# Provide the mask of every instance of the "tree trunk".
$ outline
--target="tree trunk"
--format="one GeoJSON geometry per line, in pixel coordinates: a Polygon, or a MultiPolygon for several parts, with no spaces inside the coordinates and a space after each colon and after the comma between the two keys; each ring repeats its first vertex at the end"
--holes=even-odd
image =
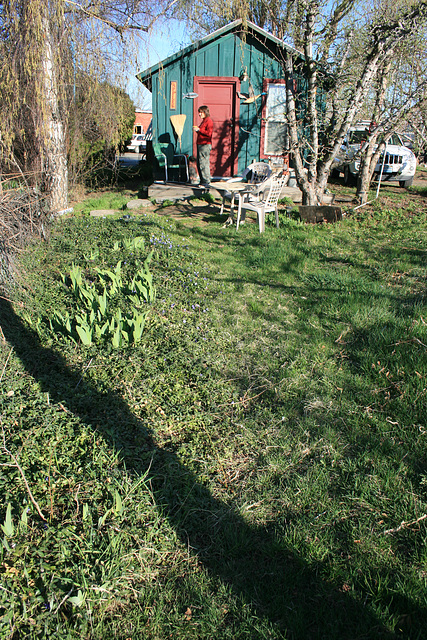
{"type": "Polygon", "coordinates": [[[356,196],[359,200],[360,204],[365,204],[368,200],[369,191],[370,185],[372,179],[372,175],[370,171],[370,166],[373,153],[373,149],[370,145],[367,151],[361,162],[359,173],[357,177],[357,185],[356,196]]]}
{"type": "MultiPolygon", "coordinates": [[[[357,183],[357,188],[356,195],[359,199],[361,204],[365,204],[368,199],[369,191],[375,167],[381,152],[379,147],[375,150],[379,134],[379,130],[370,133],[372,129],[371,126],[368,135],[368,142],[366,151],[362,156],[357,183]]],[[[388,86],[390,82],[390,71],[392,63],[394,49],[391,48],[390,56],[385,62],[380,70],[377,86],[375,103],[371,119],[371,123],[375,123],[379,121],[381,112],[383,108],[388,86]]]]}
{"type": "MultiPolygon", "coordinates": [[[[45,36],[42,54],[42,77],[43,103],[41,129],[43,190],[47,196],[47,206],[52,213],[59,214],[68,208],[68,174],[65,135],[65,129],[60,108],[59,66],[60,62],[60,57],[53,54],[58,50],[54,41],[54,36],[50,27],[49,17],[46,13],[42,18],[45,36]]],[[[47,2],[45,6],[47,11],[47,2]]]]}

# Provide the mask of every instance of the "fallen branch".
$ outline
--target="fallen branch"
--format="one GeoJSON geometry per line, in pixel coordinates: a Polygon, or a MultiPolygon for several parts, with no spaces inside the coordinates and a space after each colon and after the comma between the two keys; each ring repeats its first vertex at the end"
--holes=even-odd
{"type": "Polygon", "coordinates": [[[77,388],[83,379],[84,374],[90,366],[93,360],[93,357],[92,357],[89,362],[88,364],[82,372],[82,374],[75,388],[76,390],[77,388]]]}
{"type": "Polygon", "coordinates": [[[52,612],[54,614],[58,613],[58,612],[61,607],[71,595],[74,589],[74,585],[73,585],[68,593],[66,594],[58,605],[56,609],[52,612]]]}
{"type": "Polygon", "coordinates": [[[415,520],[409,522],[405,522],[403,521],[398,527],[384,531],[384,535],[388,534],[395,533],[403,529],[411,526],[418,523],[423,520],[427,518],[427,514],[424,514],[424,515],[415,520]]]}
{"type": "Polygon", "coordinates": [[[13,304],[17,304],[21,307],[23,307],[23,303],[21,302],[17,302],[5,297],[0,295],[0,299],[2,299],[13,304]]]}
{"type": "Polygon", "coordinates": [[[391,346],[398,346],[402,344],[407,344],[413,342],[417,343],[424,347],[427,347],[427,345],[426,345],[423,343],[417,338],[410,338],[412,339],[404,340],[394,343],[392,343],[391,346]]]}
{"type": "Polygon", "coordinates": [[[24,482],[28,495],[30,499],[37,511],[40,517],[46,522],[48,521],[43,514],[38,504],[33,495],[24,473],[17,459],[12,452],[7,449],[5,440],[5,436],[3,427],[2,426],[3,438],[3,444],[2,448],[6,454],[10,456],[13,461],[13,464],[1,464],[0,466],[8,466],[17,468],[24,482]]]}
{"type": "MultiPolygon", "coordinates": [[[[2,371],[0,378],[0,384],[1,382],[4,374],[9,360],[14,348],[13,345],[10,350],[7,358],[2,371]]],[[[2,330],[1,333],[4,339],[4,335],[2,330]]],[[[0,329],[1,330],[1,326],[0,329]]]]}

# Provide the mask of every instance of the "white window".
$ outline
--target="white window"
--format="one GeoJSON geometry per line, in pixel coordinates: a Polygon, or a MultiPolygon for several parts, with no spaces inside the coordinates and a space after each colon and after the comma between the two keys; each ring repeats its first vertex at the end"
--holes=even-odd
{"type": "Polygon", "coordinates": [[[267,93],[265,116],[265,121],[264,154],[267,156],[275,155],[281,157],[288,148],[288,134],[285,115],[286,109],[286,85],[282,83],[268,82],[266,89],[267,93]]]}

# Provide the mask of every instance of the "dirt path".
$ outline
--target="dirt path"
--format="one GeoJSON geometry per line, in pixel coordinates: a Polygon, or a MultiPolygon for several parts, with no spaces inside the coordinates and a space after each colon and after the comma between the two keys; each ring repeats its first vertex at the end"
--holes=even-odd
{"type": "Polygon", "coordinates": [[[227,215],[219,216],[220,204],[205,204],[186,203],[178,204],[179,203],[165,207],[154,205],[150,210],[156,214],[186,223],[190,222],[194,225],[203,226],[213,223],[219,224],[225,222],[227,215]]]}

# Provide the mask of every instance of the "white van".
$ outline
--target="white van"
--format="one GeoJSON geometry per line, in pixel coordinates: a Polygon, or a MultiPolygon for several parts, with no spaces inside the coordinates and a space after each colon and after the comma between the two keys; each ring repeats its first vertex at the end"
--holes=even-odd
{"type": "MultiPolygon", "coordinates": [[[[412,185],[417,163],[416,157],[410,149],[405,146],[399,134],[394,132],[386,144],[385,155],[381,155],[374,171],[374,179],[378,179],[381,174],[381,181],[397,181],[401,187],[408,187],[412,185]]],[[[360,151],[369,134],[369,123],[362,122],[350,128],[338,155],[333,162],[331,174],[337,176],[343,172],[345,184],[350,185],[355,184],[360,165],[360,151]]]]}

